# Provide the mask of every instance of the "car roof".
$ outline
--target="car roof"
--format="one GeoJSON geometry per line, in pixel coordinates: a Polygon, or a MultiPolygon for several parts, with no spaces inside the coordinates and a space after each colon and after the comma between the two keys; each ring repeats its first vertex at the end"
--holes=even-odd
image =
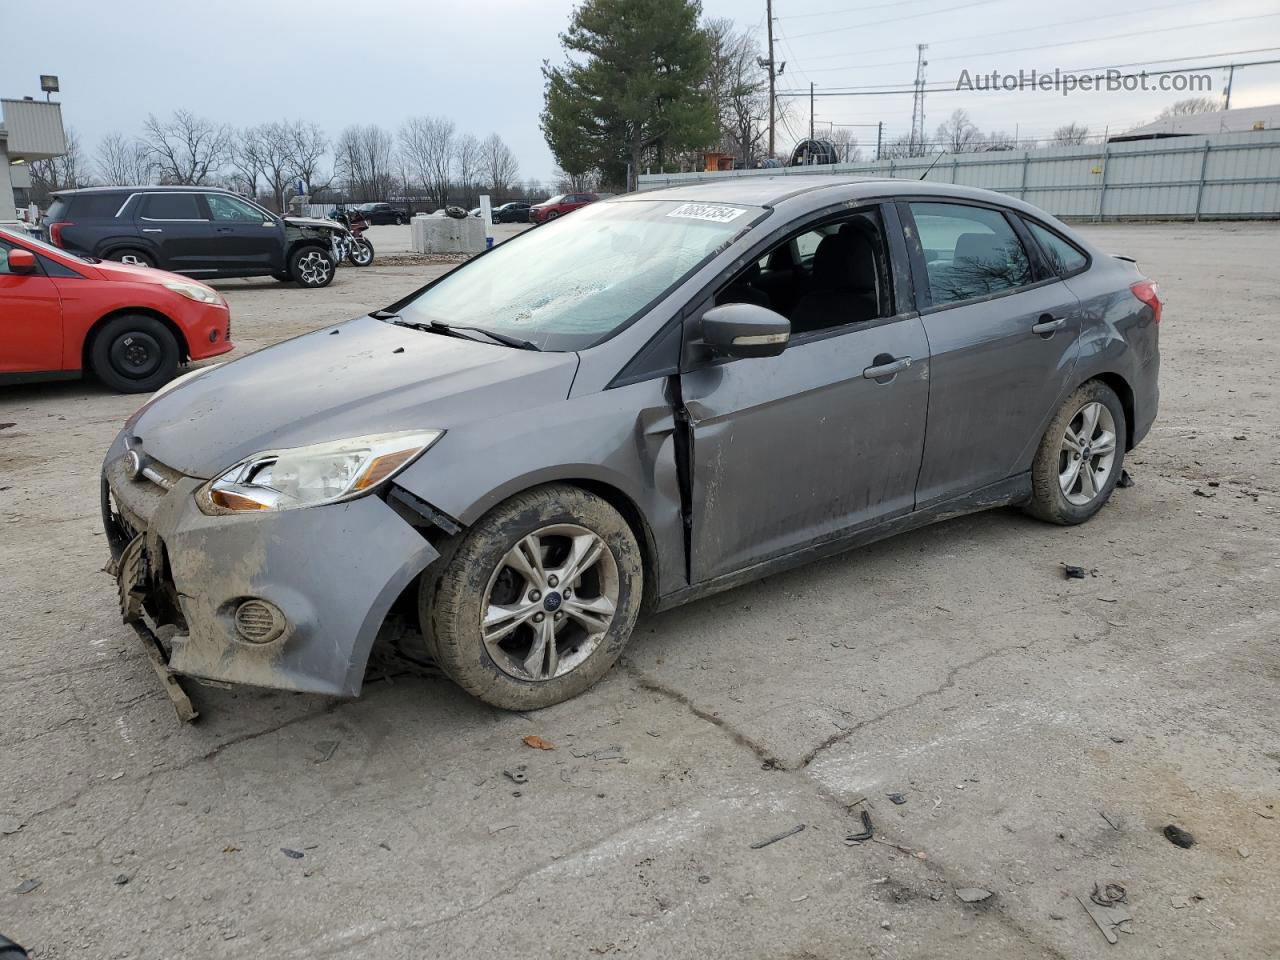
{"type": "Polygon", "coordinates": [[[74,189],[62,189],[53,191],[51,195],[59,197],[68,197],[77,195],[174,191],[175,192],[214,192],[237,196],[234,192],[223,188],[205,185],[139,185],[135,186],[97,186],[74,189]]]}
{"type": "Polygon", "coordinates": [[[668,200],[673,201],[735,203],[764,207],[773,207],[791,199],[802,198],[810,203],[825,201],[827,194],[834,194],[833,200],[892,195],[971,199],[1034,212],[1034,208],[1008,195],[982,189],[937,182],[902,178],[804,174],[798,175],[775,174],[710,179],[679,186],[664,187],[618,197],[606,202],[634,200],[668,200]]]}

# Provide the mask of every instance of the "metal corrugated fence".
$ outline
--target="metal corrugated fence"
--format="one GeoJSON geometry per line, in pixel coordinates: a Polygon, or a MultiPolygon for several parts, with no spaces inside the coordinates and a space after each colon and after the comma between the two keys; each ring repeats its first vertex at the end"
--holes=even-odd
{"type": "MultiPolygon", "coordinates": [[[[1280,130],[1124,142],[1045,149],[946,155],[938,159],[927,179],[989,189],[1015,196],[1062,218],[1095,220],[1136,219],[1280,218],[1280,130]]],[[[819,174],[897,177],[916,181],[935,160],[934,156],[873,162],[721,172],[641,175],[640,190],[736,177],[819,174]]]]}

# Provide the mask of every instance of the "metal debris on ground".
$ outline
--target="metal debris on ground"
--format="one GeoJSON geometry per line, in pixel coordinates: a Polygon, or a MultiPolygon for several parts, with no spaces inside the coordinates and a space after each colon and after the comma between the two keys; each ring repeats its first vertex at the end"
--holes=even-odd
{"type": "Polygon", "coordinates": [[[750,844],[750,849],[760,849],[796,834],[804,830],[806,825],[802,823],[790,829],[781,833],[750,844]]]}
{"type": "Polygon", "coordinates": [[[1110,905],[1102,905],[1077,896],[1077,900],[1095,923],[1110,944],[1116,944],[1119,940],[1117,933],[1133,934],[1130,924],[1133,917],[1126,907],[1118,903],[1110,905]]]}
{"type": "Polygon", "coordinates": [[[983,888],[973,887],[967,887],[965,888],[956,888],[955,893],[960,900],[966,903],[974,903],[984,901],[992,896],[992,891],[983,888]]]}
{"type": "Polygon", "coordinates": [[[519,784],[527,783],[528,779],[526,772],[526,766],[522,764],[517,766],[514,770],[504,770],[503,772],[506,777],[513,782],[519,784]]]}
{"type": "Polygon", "coordinates": [[[127,885],[131,879],[131,875],[124,873],[120,873],[115,876],[113,880],[114,884],[118,886],[127,885]]]}
{"type": "Polygon", "coordinates": [[[907,802],[906,796],[900,793],[892,793],[887,795],[889,800],[896,805],[901,805],[907,802]]]}
{"type": "Polygon", "coordinates": [[[1105,812],[1099,810],[1099,814],[1113,830],[1119,831],[1122,829],[1123,821],[1122,819],[1113,815],[1109,815],[1105,812]]]}
{"type": "Polygon", "coordinates": [[[844,838],[844,842],[848,845],[857,845],[873,838],[873,828],[870,816],[866,810],[861,810],[860,814],[863,830],[862,832],[848,835],[844,838]]]}
{"type": "Polygon", "coordinates": [[[1122,885],[1114,883],[1096,883],[1090,897],[1092,901],[1101,906],[1111,906],[1118,903],[1127,903],[1127,891],[1122,885]]]}
{"type": "Polygon", "coordinates": [[[1135,482],[1132,477],[1126,469],[1122,469],[1121,475],[1117,485],[1120,488],[1130,488],[1134,486],[1135,482]]]}
{"type": "Polygon", "coordinates": [[[575,758],[582,759],[591,759],[600,761],[607,760],[623,760],[625,763],[623,748],[622,746],[617,745],[595,749],[597,750],[579,752],[570,748],[570,752],[575,758]]]}
{"type": "Polygon", "coordinates": [[[1084,579],[1086,574],[1084,568],[1075,565],[1063,564],[1064,575],[1066,579],[1084,579]]]}
{"type": "Polygon", "coordinates": [[[286,856],[292,859],[300,859],[304,857],[304,853],[300,851],[289,848],[282,848],[279,849],[286,856]]]}
{"type": "Polygon", "coordinates": [[[1193,490],[1193,495],[1205,498],[1211,498],[1216,496],[1216,491],[1205,491],[1198,487],[1193,490]]]}
{"type": "Polygon", "coordinates": [[[1170,842],[1179,847],[1186,849],[1194,845],[1195,839],[1191,833],[1175,825],[1169,824],[1163,830],[1163,834],[1170,842]]]}
{"type": "Polygon", "coordinates": [[[42,880],[31,878],[24,881],[15,888],[15,893],[21,895],[29,893],[41,886],[42,880]]]}
{"type": "Polygon", "coordinates": [[[317,756],[314,760],[314,764],[320,764],[328,762],[333,756],[339,745],[339,740],[318,741],[315,745],[317,756]]]}
{"type": "Polygon", "coordinates": [[[18,833],[25,825],[23,821],[15,817],[8,816],[4,817],[0,817],[0,835],[9,835],[18,833]]]}
{"type": "Polygon", "coordinates": [[[537,735],[528,735],[522,738],[522,742],[529,748],[547,751],[556,749],[553,743],[537,735]]]}

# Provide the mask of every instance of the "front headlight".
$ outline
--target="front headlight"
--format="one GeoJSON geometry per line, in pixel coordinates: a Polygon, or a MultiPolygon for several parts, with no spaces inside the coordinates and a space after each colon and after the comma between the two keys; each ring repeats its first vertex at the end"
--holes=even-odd
{"type": "Polygon", "coordinates": [[[278,511],[336,502],[367,494],[412,462],[444,434],[441,429],[380,434],[334,441],[303,447],[262,452],[245,459],[200,488],[196,493],[197,505],[206,515],[253,511],[278,511]]]}
{"type": "Polygon", "coordinates": [[[222,306],[223,301],[219,294],[209,288],[199,284],[174,281],[163,283],[165,288],[194,301],[205,304],[222,306]]]}

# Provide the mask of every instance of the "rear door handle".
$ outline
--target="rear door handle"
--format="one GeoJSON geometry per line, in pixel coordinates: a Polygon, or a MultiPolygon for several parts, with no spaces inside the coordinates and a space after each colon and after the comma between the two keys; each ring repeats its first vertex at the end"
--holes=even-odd
{"type": "Polygon", "coordinates": [[[142,228],[142,232],[156,233],[163,232],[162,228],[142,228]]]}
{"type": "MultiPolygon", "coordinates": [[[[864,369],[862,376],[867,379],[877,380],[893,376],[908,369],[913,361],[913,357],[905,356],[900,358],[894,359],[871,366],[864,369]]],[[[877,360],[882,359],[877,356],[877,360]]]]}
{"type": "Polygon", "coordinates": [[[1065,317],[1054,318],[1047,314],[1041,317],[1039,322],[1032,326],[1032,332],[1039,335],[1050,334],[1064,326],[1067,322],[1065,317]]]}
{"type": "Polygon", "coordinates": [[[228,234],[233,232],[233,228],[227,227],[216,227],[216,232],[220,234],[228,234]]]}

